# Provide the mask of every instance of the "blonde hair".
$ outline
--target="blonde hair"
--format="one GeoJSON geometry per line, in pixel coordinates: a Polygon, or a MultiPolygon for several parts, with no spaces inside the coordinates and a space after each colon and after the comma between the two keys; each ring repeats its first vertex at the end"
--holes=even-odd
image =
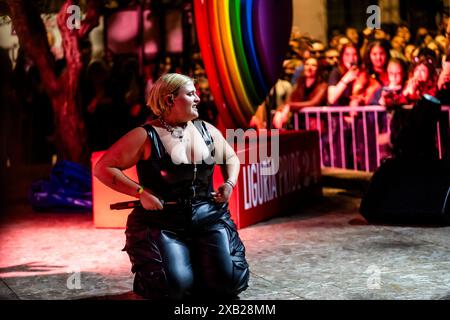
{"type": "Polygon", "coordinates": [[[159,78],[150,89],[147,99],[147,106],[150,107],[154,114],[159,117],[165,114],[170,108],[165,99],[169,95],[177,96],[180,88],[190,82],[195,83],[194,79],[184,75],[176,73],[167,73],[159,78]]]}

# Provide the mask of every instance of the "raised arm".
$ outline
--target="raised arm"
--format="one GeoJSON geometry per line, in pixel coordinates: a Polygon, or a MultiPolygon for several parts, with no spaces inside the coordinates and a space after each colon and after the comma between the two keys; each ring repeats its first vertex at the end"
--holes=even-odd
{"type": "Polygon", "coordinates": [[[357,79],[359,70],[355,68],[356,69],[351,69],[347,71],[345,75],[336,83],[332,85],[330,83],[328,87],[328,92],[327,96],[328,104],[331,105],[335,104],[350,84],[351,83],[357,79]]]}

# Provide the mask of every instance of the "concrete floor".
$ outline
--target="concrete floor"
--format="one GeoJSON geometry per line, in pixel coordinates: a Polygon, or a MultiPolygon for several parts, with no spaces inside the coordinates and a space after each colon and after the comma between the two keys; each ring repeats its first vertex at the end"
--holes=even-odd
{"type": "MultiPolygon", "coordinates": [[[[420,227],[376,226],[368,225],[358,213],[359,199],[357,194],[334,188],[324,188],[324,201],[299,209],[297,214],[273,219],[239,230],[246,248],[251,271],[250,287],[239,296],[244,300],[362,299],[450,299],[450,227],[420,227]]],[[[124,229],[94,229],[91,214],[77,213],[35,213],[26,205],[17,204],[9,208],[0,225],[0,299],[139,299],[131,291],[133,278],[128,257],[122,250],[124,243],[124,229]]]]}

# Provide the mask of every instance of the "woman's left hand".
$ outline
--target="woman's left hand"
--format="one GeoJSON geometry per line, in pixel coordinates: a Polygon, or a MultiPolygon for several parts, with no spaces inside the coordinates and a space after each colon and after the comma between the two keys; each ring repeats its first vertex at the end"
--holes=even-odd
{"type": "Polygon", "coordinates": [[[219,203],[223,203],[228,201],[231,195],[233,190],[231,186],[227,183],[225,183],[220,186],[219,187],[217,191],[212,194],[213,196],[214,201],[219,203]]]}
{"type": "Polygon", "coordinates": [[[277,109],[275,114],[273,118],[273,124],[274,128],[278,129],[282,129],[285,123],[286,124],[287,123],[289,119],[290,106],[291,105],[287,104],[277,109]]]}

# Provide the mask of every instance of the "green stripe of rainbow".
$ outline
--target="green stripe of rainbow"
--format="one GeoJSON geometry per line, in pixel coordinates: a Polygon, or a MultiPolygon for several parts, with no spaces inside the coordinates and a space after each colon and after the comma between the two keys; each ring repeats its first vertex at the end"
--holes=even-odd
{"type": "Polygon", "coordinates": [[[255,51],[251,19],[253,0],[194,0],[194,10],[196,27],[202,56],[213,96],[219,109],[220,119],[226,128],[240,127],[247,128],[249,120],[268,93],[273,84],[264,79],[261,72],[262,67],[255,51]]]}

